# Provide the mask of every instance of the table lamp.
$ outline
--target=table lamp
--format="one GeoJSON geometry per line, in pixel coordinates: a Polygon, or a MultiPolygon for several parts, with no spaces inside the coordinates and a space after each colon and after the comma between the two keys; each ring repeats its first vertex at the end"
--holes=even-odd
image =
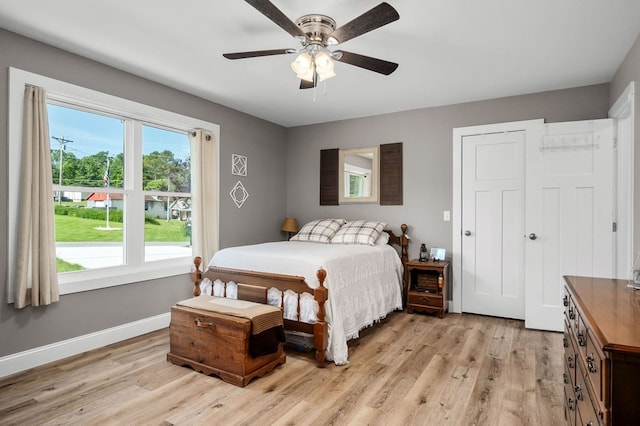
{"type": "Polygon", "coordinates": [[[290,217],[286,217],[283,222],[282,226],[281,227],[281,231],[287,232],[288,237],[287,239],[291,238],[292,234],[295,234],[298,230],[298,224],[296,218],[290,217]]]}

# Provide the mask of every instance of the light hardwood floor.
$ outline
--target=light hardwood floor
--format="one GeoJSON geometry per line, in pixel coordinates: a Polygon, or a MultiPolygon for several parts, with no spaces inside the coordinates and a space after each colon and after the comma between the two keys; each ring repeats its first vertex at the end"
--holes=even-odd
{"type": "Polygon", "coordinates": [[[287,362],[262,378],[255,379],[243,389],[165,361],[169,346],[168,329],[159,331],[60,361],[0,380],[0,425],[77,424],[154,425],[222,424],[226,425],[303,424],[403,425],[408,424],[437,425],[563,425],[562,334],[527,330],[520,321],[464,314],[447,314],[444,319],[418,314],[393,313],[380,324],[366,330],[349,345],[350,364],[317,369],[308,354],[287,350],[287,362]]]}

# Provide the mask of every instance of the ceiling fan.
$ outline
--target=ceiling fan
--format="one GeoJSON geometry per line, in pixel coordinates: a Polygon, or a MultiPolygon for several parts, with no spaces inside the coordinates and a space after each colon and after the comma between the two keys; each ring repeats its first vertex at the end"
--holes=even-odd
{"type": "Polygon", "coordinates": [[[300,81],[300,89],[304,89],[316,87],[318,81],[323,81],[335,76],[333,60],[345,63],[386,75],[393,73],[397,68],[399,64],[342,50],[331,51],[328,47],[342,43],[399,19],[399,14],[392,6],[384,2],[336,29],[336,21],[325,15],[313,14],[305,15],[293,22],[269,0],[244,0],[299,41],[303,47],[299,49],[278,49],[229,53],[222,54],[227,59],[239,59],[286,54],[298,54],[291,66],[300,81]]]}

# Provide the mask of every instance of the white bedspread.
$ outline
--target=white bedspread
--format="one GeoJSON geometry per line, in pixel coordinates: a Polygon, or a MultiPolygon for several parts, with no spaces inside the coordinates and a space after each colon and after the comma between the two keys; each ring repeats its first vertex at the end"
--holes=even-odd
{"type": "Polygon", "coordinates": [[[329,300],[325,305],[329,332],[328,339],[327,359],[339,365],[348,363],[348,352],[347,341],[359,336],[360,330],[384,318],[391,311],[402,308],[402,264],[395,249],[387,245],[366,246],[360,245],[327,244],[298,241],[284,241],[228,248],[218,251],[208,265],[298,276],[303,276],[310,287],[315,288],[319,285],[316,275],[318,269],[323,268],[327,273],[324,285],[328,288],[329,300]]]}

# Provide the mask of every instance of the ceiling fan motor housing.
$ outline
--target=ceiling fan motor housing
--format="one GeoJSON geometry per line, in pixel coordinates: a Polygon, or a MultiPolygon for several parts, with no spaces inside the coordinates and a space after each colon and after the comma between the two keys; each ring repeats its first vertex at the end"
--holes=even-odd
{"type": "Polygon", "coordinates": [[[307,36],[309,44],[320,44],[325,47],[329,44],[327,40],[329,34],[330,34],[335,30],[336,26],[335,20],[325,15],[313,14],[301,16],[296,22],[296,23],[307,36]]]}

